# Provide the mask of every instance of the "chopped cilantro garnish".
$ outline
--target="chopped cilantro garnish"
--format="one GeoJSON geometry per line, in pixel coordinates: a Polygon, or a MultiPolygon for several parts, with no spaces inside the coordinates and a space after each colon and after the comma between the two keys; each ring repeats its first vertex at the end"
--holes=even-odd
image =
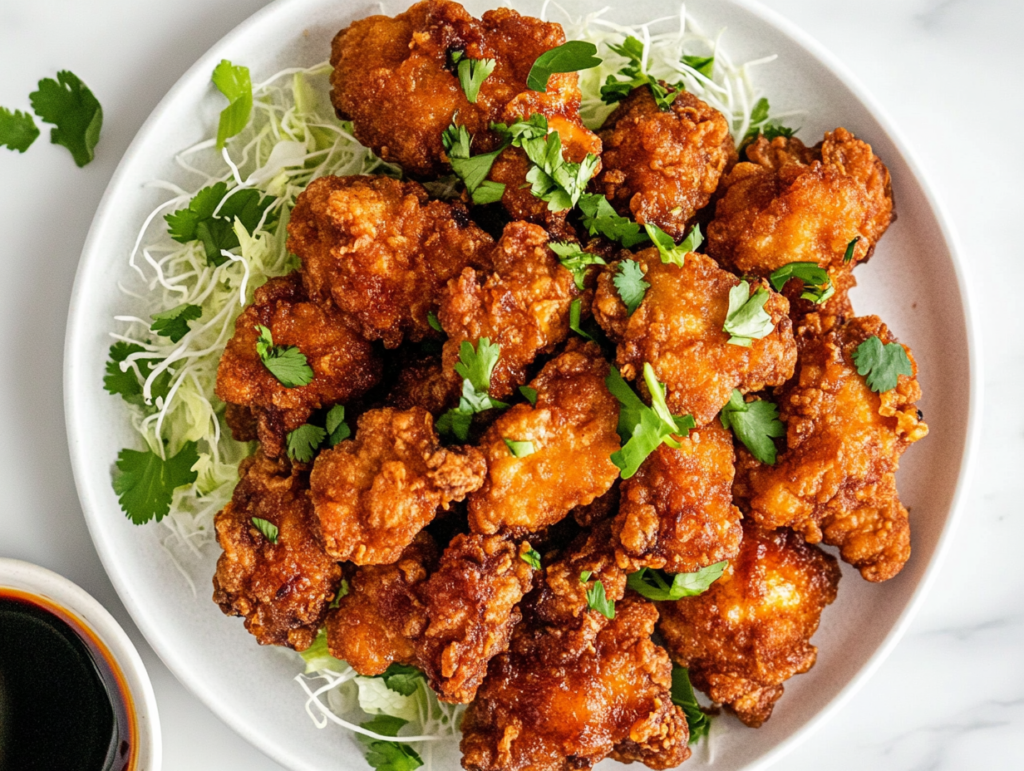
{"type": "Polygon", "coordinates": [[[69,71],[58,71],[57,80],[47,78],[39,81],[37,91],[31,93],[29,97],[33,110],[40,119],[55,126],[51,131],[51,143],[64,146],[70,151],[77,166],[83,167],[93,160],[95,147],[99,140],[103,119],[102,107],[91,91],[79,78],[69,71]]]}
{"type": "MultiPolygon", "coordinates": [[[[119,341],[112,345],[109,352],[110,360],[106,365],[106,373],[104,377],[104,387],[109,393],[121,396],[128,403],[144,408],[148,406],[144,399],[143,390],[144,383],[151,375],[153,366],[156,360],[151,358],[138,358],[133,361],[139,372],[132,366],[122,369],[121,364],[133,354],[146,352],[144,348],[136,344],[119,341]]],[[[151,401],[165,398],[169,392],[171,383],[171,373],[165,368],[154,380],[151,389],[151,401]]]]}
{"type": "Polygon", "coordinates": [[[649,240],[647,233],[635,222],[618,214],[603,195],[595,193],[587,193],[580,197],[579,204],[584,226],[591,235],[602,235],[611,240],[619,242],[624,248],[631,248],[649,240]]]}
{"type": "Polygon", "coordinates": [[[541,568],[541,556],[538,552],[531,548],[528,551],[520,553],[520,558],[534,569],[539,571],[541,568]]]}
{"type": "Polygon", "coordinates": [[[176,455],[165,459],[150,451],[121,450],[116,461],[118,472],[113,481],[113,487],[123,511],[134,524],[141,525],[153,519],[159,521],[168,514],[174,490],[179,487],[191,484],[197,479],[198,473],[192,469],[199,459],[196,442],[190,441],[185,443],[176,455]]]}
{"type": "Polygon", "coordinates": [[[572,301],[570,305],[570,330],[587,340],[593,340],[593,336],[581,328],[582,300],[578,298],[572,301]]]}
{"type": "Polygon", "coordinates": [[[251,522],[268,541],[273,544],[277,544],[279,533],[278,527],[269,521],[258,517],[252,517],[251,522]]]}
{"type": "Polygon", "coordinates": [[[436,314],[432,311],[429,311],[427,317],[428,325],[433,329],[438,332],[443,332],[443,329],[436,314]]]}
{"type": "Polygon", "coordinates": [[[503,146],[489,153],[475,155],[471,154],[472,137],[464,126],[458,126],[453,122],[442,135],[442,142],[449,157],[449,161],[456,176],[462,180],[474,203],[481,204],[492,203],[500,200],[504,192],[504,184],[486,180],[494,162],[503,150],[503,146]]]}
{"type": "Polygon", "coordinates": [[[201,306],[190,304],[181,304],[169,310],[152,315],[153,323],[150,330],[161,336],[169,338],[172,342],[177,343],[189,332],[188,322],[200,318],[202,314],[201,306]]]}
{"type": "MultiPolygon", "coordinates": [[[[269,197],[262,197],[258,191],[253,189],[237,190],[224,200],[228,193],[226,182],[220,182],[202,189],[190,200],[188,207],[165,215],[170,237],[181,243],[199,241],[203,244],[208,263],[216,268],[227,260],[221,251],[238,248],[239,242],[234,226],[236,218],[248,233],[253,233],[274,201],[269,197]]],[[[271,215],[267,215],[267,221],[271,221],[271,215]]]]}
{"type": "Polygon", "coordinates": [[[706,57],[702,57],[690,55],[684,55],[680,61],[690,67],[709,79],[712,77],[713,73],[715,58],[714,56],[706,57]]]}
{"type": "Polygon", "coordinates": [[[559,256],[561,265],[572,273],[577,288],[582,291],[589,267],[593,265],[605,265],[606,261],[602,257],[583,251],[578,244],[553,241],[548,244],[549,248],[559,256]]]}
{"type": "Polygon", "coordinates": [[[468,341],[462,341],[459,352],[460,360],[454,367],[455,371],[463,377],[463,386],[459,406],[444,413],[436,422],[438,432],[454,434],[459,441],[466,441],[473,415],[490,409],[507,407],[507,404],[490,397],[489,392],[491,375],[500,355],[500,346],[491,343],[488,338],[480,338],[476,348],[468,341]]]}
{"type": "Polygon", "coordinates": [[[797,132],[776,122],[768,122],[770,108],[768,98],[762,97],[757,101],[752,109],[750,117],[749,128],[742,144],[745,144],[757,138],[758,134],[762,134],[769,140],[780,136],[789,138],[797,132]]]}
{"type": "Polygon", "coordinates": [[[866,377],[867,384],[873,392],[880,393],[891,390],[898,385],[898,375],[913,376],[913,368],[904,348],[900,343],[893,342],[883,345],[879,337],[873,335],[860,344],[853,353],[853,360],[859,374],[866,377]]]}
{"type": "Polygon", "coordinates": [[[307,463],[311,461],[320,445],[328,435],[328,431],[319,426],[307,423],[292,431],[287,433],[287,456],[293,460],[303,463],[307,463]]]}
{"type": "Polygon", "coordinates": [[[457,51],[452,53],[452,60],[457,66],[458,79],[468,102],[475,104],[478,98],[480,89],[483,83],[496,67],[496,61],[492,59],[481,59],[477,60],[465,58],[463,52],[457,51]]]}
{"type": "Polygon", "coordinates": [[[7,146],[10,150],[24,153],[40,134],[31,114],[17,110],[13,111],[0,106],[0,146],[7,146]]]}
{"type": "MultiPolygon", "coordinates": [[[[595,610],[603,615],[610,620],[615,618],[615,609],[614,602],[607,599],[605,588],[601,580],[596,580],[594,585],[586,589],[586,598],[590,609],[595,610]]],[[[591,571],[584,571],[580,576],[581,583],[587,583],[592,575],[591,571]]]]}
{"type": "Polygon", "coordinates": [[[848,263],[852,260],[854,253],[855,248],[860,239],[860,236],[857,236],[850,241],[847,246],[844,255],[843,262],[848,263]]]}
{"type": "Polygon", "coordinates": [[[639,263],[631,259],[623,259],[619,264],[618,268],[612,280],[623,302],[626,306],[628,315],[632,315],[642,302],[647,290],[651,285],[644,280],[644,273],[639,263]]]}
{"type": "Polygon", "coordinates": [[[424,673],[415,667],[394,662],[381,674],[377,676],[383,679],[386,687],[391,690],[404,696],[411,696],[425,679],[424,673]]]}
{"type": "Polygon", "coordinates": [[[784,425],[778,418],[778,408],[774,403],[764,400],[745,401],[742,394],[734,388],[729,402],[721,409],[720,420],[725,429],[731,429],[734,434],[759,462],[772,465],[776,462],[776,448],[773,438],[785,436],[786,430],[784,425]]]}
{"type": "Polygon", "coordinates": [[[727,316],[722,329],[731,336],[727,343],[744,347],[751,347],[753,339],[761,339],[772,333],[774,326],[771,317],[763,308],[768,299],[768,291],[761,286],[750,296],[748,281],[742,280],[730,290],[727,316]]]}
{"type": "Polygon", "coordinates": [[[580,582],[585,583],[589,580],[593,573],[592,571],[587,570],[581,572],[580,577],[580,582]]]}
{"type": "Polygon", "coordinates": [[[691,573],[666,574],[662,571],[646,568],[641,569],[628,575],[627,586],[644,597],[653,601],[673,601],[686,597],[699,595],[708,589],[722,574],[728,562],[722,561],[691,573]]]}
{"type": "Polygon", "coordinates": [[[629,64],[620,69],[618,76],[626,79],[620,81],[616,75],[609,75],[600,90],[602,100],[609,104],[624,100],[634,89],[646,85],[650,90],[659,109],[667,112],[682,87],[677,84],[671,92],[655,78],[647,73],[643,67],[644,44],[634,36],[628,36],[621,45],[608,44],[613,51],[629,59],[629,64]]]}
{"type": "Polygon", "coordinates": [[[651,223],[647,223],[644,227],[651,240],[657,247],[663,263],[683,266],[686,254],[693,252],[704,242],[699,226],[695,225],[680,244],[676,245],[674,239],[659,227],[651,223]]]}
{"type": "Polygon", "coordinates": [[[525,397],[530,404],[534,406],[536,405],[538,393],[536,389],[528,386],[521,386],[519,389],[520,393],[525,397]]]}
{"type": "Polygon", "coordinates": [[[526,457],[536,452],[534,445],[531,441],[515,441],[504,437],[503,441],[512,456],[518,458],[526,457]]]}
{"type": "Polygon", "coordinates": [[[256,349],[259,356],[266,369],[274,375],[281,384],[288,388],[308,385],[313,380],[314,374],[304,354],[295,346],[280,346],[274,344],[271,332],[267,327],[258,324],[256,328],[260,334],[256,343],[256,349]]]}
{"type": "Polygon", "coordinates": [[[234,65],[224,58],[214,69],[211,80],[216,87],[228,100],[229,104],[220,114],[217,136],[217,148],[222,149],[228,139],[240,133],[248,123],[253,104],[253,97],[250,73],[247,67],[234,65]]]}
{"type": "Polygon", "coordinates": [[[689,729],[689,743],[692,744],[708,734],[710,727],[711,717],[702,710],[697,700],[689,678],[687,669],[673,663],[671,693],[672,702],[683,709],[689,729]]]}
{"type": "Polygon", "coordinates": [[[350,427],[344,422],[345,414],[345,406],[338,404],[331,408],[327,414],[326,419],[326,429],[328,436],[328,446],[333,447],[350,436],[351,432],[350,427]]]}
{"type": "MultiPolygon", "coordinates": [[[[411,771],[423,765],[423,760],[409,744],[375,739],[359,732],[357,739],[366,745],[366,759],[369,765],[378,771],[411,771]]],[[[379,714],[369,721],[362,723],[361,727],[378,735],[396,737],[399,730],[409,721],[384,714],[379,714]]]]}
{"type": "Polygon", "coordinates": [[[793,262],[785,265],[772,272],[769,278],[771,285],[780,292],[790,279],[798,279],[804,284],[804,290],[800,298],[819,304],[823,303],[833,295],[835,290],[827,270],[820,268],[816,262],[793,262]]]}
{"type": "Polygon", "coordinates": [[[600,65],[602,60],[595,56],[598,47],[589,42],[573,40],[549,50],[537,57],[530,70],[526,82],[529,89],[540,92],[545,92],[550,74],[574,72],[593,68],[600,65]]]}

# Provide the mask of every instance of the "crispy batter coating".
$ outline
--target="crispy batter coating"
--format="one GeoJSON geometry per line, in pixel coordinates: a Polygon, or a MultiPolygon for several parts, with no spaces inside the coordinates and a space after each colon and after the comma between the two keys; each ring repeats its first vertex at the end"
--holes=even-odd
{"type": "Polygon", "coordinates": [[[675,449],[663,444],[645,460],[636,474],[621,484],[621,504],[612,526],[617,545],[617,562],[625,569],[634,570],[640,567],[663,569],[671,573],[692,572],[737,555],[742,536],[740,511],[732,503],[732,488],[735,458],[732,436],[718,421],[713,421],[680,440],[681,448],[675,449]]]}
{"type": "Polygon", "coordinates": [[[215,393],[225,402],[243,409],[232,411],[232,428],[239,428],[238,440],[250,438],[253,417],[264,454],[274,457],[284,454],[286,434],[304,424],[315,410],[358,397],[375,385],[380,378],[381,366],[370,345],[352,329],[343,314],[329,305],[320,305],[308,301],[297,272],[284,277],[274,278],[256,290],[253,303],[238,316],[233,337],[228,342],[219,364],[215,393]],[[262,363],[256,347],[259,332],[257,324],[270,329],[275,346],[297,346],[314,372],[314,378],[308,385],[290,388],[281,383],[262,363]],[[252,417],[245,417],[246,407],[252,417]]]}
{"type": "Polygon", "coordinates": [[[639,224],[654,223],[676,239],[682,238],[696,212],[708,205],[727,166],[736,163],[737,155],[727,120],[721,113],[687,91],[679,92],[668,111],[660,111],[649,88],[643,86],[635,89],[608,117],[600,133],[604,148],[602,159],[604,168],[594,184],[623,216],[632,216],[639,224]]]}
{"type": "Polygon", "coordinates": [[[894,217],[889,170],[873,153],[870,146],[839,127],[814,148],[807,148],[796,138],[777,137],[770,142],[762,136],[746,149],[750,162],[739,163],[722,182],[726,194],[717,202],[714,220],[709,224],[707,252],[724,266],[741,273],[765,277],[783,265],[796,261],[815,262],[833,274],[850,270],[858,263],[866,261],[894,217]],[[842,262],[848,245],[855,238],[859,238],[850,264],[842,262]]]}
{"type": "Polygon", "coordinates": [[[661,619],[658,627],[674,660],[688,668],[692,683],[717,702],[728,704],[746,725],[759,728],[770,716],[784,689],[782,683],[793,675],[807,672],[815,662],[817,649],[808,642],[818,627],[823,608],[835,600],[840,574],[836,558],[805,542],[790,530],[766,531],[745,520],[741,550],[720,578],[702,595],[659,604],[661,619]]]}
{"type": "Polygon", "coordinates": [[[214,518],[217,540],[223,550],[213,580],[215,601],[225,614],[244,616],[246,629],[262,644],[281,645],[304,651],[312,643],[341,582],[341,569],[324,551],[314,535],[316,524],[307,494],[307,479],[304,467],[293,466],[286,460],[273,460],[258,452],[239,465],[240,480],[229,503],[214,518]],[[279,528],[276,543],[269,541],[253,523],[253,517],[266,520],[279,528]]]}
{"type": "Polygon", "coordinates": [[[394,348],[405,338],[417,341],[435,335],[428,323],[428,311],[436,310],[439,296],[447,281],[468,266],[488,267],[486,257],[493,240],[470,220],[463,204],[431,200],[421,184],[384,177],[353,176],[317,178],[299,195],[288,226],[288,248],[302,259],[303,279],[311,297],[323,305],[331,300],[354,320],[367,340],[381,339],[387,348],[394,348]]]}
{"type": "MultiPolygon", "coordinates": [[[[763,309],[773,318],[774,330],[747,348],[727,343],[730,335],[722,330],[728,311],[728,293],[740,280],[718,267],[710,257],[694,253],[686,255],[684,267],[663,263],[656,248],[650,248],[635,255],[650,285],[638,309],[630,317],[613,283],[619,263],[612,263],[600,274],[593,307],[596,320],[617,344],[617,362],[623,377],[633,380],[641,376],[644,362],[651,363],[659,381],[667,385],[667,404],[674,414],[691,414],[699,427],[712,420],[736,387],[744,393],[783,383],[792,375],[796,357],[788,301],[763,282],[770,295],[763,309]]],[[[646,393],[642,377],[637,386],[646,393]]]]}
{"type": "Polygon", "coordinates": [[[506,399],[520,386],[526,383],[528,367],[540,353],[549,353],[568,336],[570,306],[577,293],[572,275],[548,247],[549,237],[540,226],[516,221],[508,225],[492,253],[493,271],[490,275],[467,269],[449,284],[447,294],[442,298],[438,318],[448,337],[443,349],[443,361],[446,373],[460,385],[462,378],[454,371],[462,342],[467,340],[476,346],[479,339],[485,337],[501,347],[500,358],[492,374],[490,392],[495,399],[506,399]]]}
{"type": "Polygon", "coordinates": [[[442,448],[429,413],[419,407],[401,411],[390,408],[367,411],[359,418],[356,436],[318,454],[311,476],[311,495],[327,552],[339,560],[349,560],[358,565],[393,563],[422,528],[433,519],[439,507],[447,509],[451,502],[460,500],[482,484],[486,470],[485,460],[476,448],[442,448]]]}
{"type": "Polygon", "coordinates": [[[563,641],[541,629],[518,627],[511,651],[494,659],[487,678],[464,717],[462,743],[463,767],[469,771],[585,771],[619,748],[621,760],[642,759],[655,768],[672,768],[689,757],[687,726],[679,708],[670,701],[671,663],[665,651],[650,640],[658,614],[652,604],[631,596],[617,603],[614,621],[601,618],[600,629],[590,644],[579,648],[566,658],[563,641]],[[559,658],[548,655],[552,647],[559,658]]]}
{"type": "Polygon", "coordinates": [[[418,407],[425,409],[436,417],[447,409],[455,406],[458,401],[459,391],[451,377],[444,370],[440,356],[432,356],[408,364],[402,367],[386,401],[389,406],[402,410],[418,407]]]}
{"type": "Polygon", "coordinates": [[[432,537],[421,531],[394,564],[361,566],[355,570],[349,582],[349,593],[341,599],[338,607],[327,615],[327,632],[328,648],[331,655],[345,661],[363,676],[372,676],[382,674],[391,663],[413,664],[417,662],[415,643],[427,627],[427,609],[416,591],[437,567],[439,556],[438,549],[432,537]]]}
{"type": "Polygon", "coordinates": [[[501,530],[534,531],[559,521],[574,507],[588,504],[609,490],[620,473],[609,457],[621,447],[617,429],[619,405],[604,383],[609,369],[596,344],[572,340],[563,353],[547,364],[529,385],[537,391],[536,405],[518,404],[499,416],[483,435],[480,445],[489,465],[485,483],[468,498],[470,527],[476,532],[493,533],[501,530]],[[516,458],[504,441],[531,442],[533,452],[516,458]]]}
{"type": "Polygon", "coordinates": [[[419,590],[429,618],[429,625],[417,644],[419,662],[441,700],[456,703],[470,703],[486,675],[488,664],[493,657],[507,650],[513,627],[522,619],[518,604],[531,585],[534,570],[520,556],[531,549],[527,542],[519,546],[501,535],[461,534],[456,536],[442,556],[439,568],[419,590]]]}
{"type": "Polygon", "coordinates": [[[853,363],[852,354],[865,339],[876,334],[885,345],[897,340],[876,315],[843,321],[811,313],[800,331],[801,350],[795,378],[775,393],[781,418],[787,425],[787,447],[775,466],[763,466],[741,450],[734,492],[749,515],[765,528],[792,527],[811,543],[822,541],[840,547],[843,559],[859,569],[864,579],[881,582],[897,574],[910,556],[909,515],[898,499],[895,477],[901,455],[910,444],[926,436],[928,429],[914,403],[921,397],[916,364],[909,348],[905,346],[915,374],[911,377],[900,375],[896,388],[881,394],[872,393],[853,363]]]}
{"type": "Polygon", "coordinates": [[[576,72],[552,75],[545,93],[527,90],[525,81],[537,56],[565,42],[562,27],[503,8],[488,11],[477,21],[460,4],[446,0],[426,0],[395,17],[373,16],[356,21],[337,35],[332,44],[332,101],[340,117],[352,120],[356,138],[386,160],[400,164],[407,172],[421,176],[440,176],[448,170],[441,137],[458,112],[458,120],[474,137],[474,152],[487,152],[495,147],[498,139],[489,129],[490,122],[506,122],[535,113],[562,117],[582,128],[578,115],[581,96],[576,72]],[[461,87],[450,55],[460,51],[468,59],[493,59],[497,65],[481,86],[476,103],[469,103],[461,87]]]}

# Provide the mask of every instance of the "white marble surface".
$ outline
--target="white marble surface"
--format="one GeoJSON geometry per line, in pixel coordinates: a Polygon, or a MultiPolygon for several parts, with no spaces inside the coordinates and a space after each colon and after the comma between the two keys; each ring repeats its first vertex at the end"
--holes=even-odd
{"type": "MultiPolygon", "coordinates": [[[[953,553],[908,635],[863,690],[823,728],[777,766],[788,770],[957,770],[976,766],[994,771],[1024,768],[1024,559],[1024,519],[1020,519],[1020,467],[1024,457],[1024,403],[1014,385],[1024,377],[1024,337],[1019,290],[1023,157],[1016,145],[1024,117],[1019,81],[1024,62],[1024,4],[1014,0],[866,0],[854,3],[819,0],[765,0],[767,4],[821,40],[867,85],[906,135],[958,229],[976,287],[975,308],[987,346],[984,379],[986,414],[979,467],[953,553]]],[[[95,208],[121,154],[153,106],[199,54],[264,3],[259,0],[0,0],[0,105],[22,108],[37,79],[67,67],[86,79],[103,103],[106,123],[96,162],[80,171],[65,151],[42,140],[24,157],[0,150],[0,261],[5,279],[0,308],[0,437],[0,484],[5,493],[0,509],[0,556],[29,560],[57,570],[86,588],[115,614],[138,645],[152,675],[162,713],[167,771],[202,769],[268,771],[280,767],[244,743],[176,682],[138,635],[105,576],[82,520],[65,445],[61,376],[65,316],[78,255],[95,208]]]]}

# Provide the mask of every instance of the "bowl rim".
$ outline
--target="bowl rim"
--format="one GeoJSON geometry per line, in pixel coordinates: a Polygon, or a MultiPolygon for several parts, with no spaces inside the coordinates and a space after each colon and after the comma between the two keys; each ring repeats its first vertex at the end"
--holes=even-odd
{"type": "MultiPolygon", "coordinates": [[[[982,425],[982,354],[980,330],[975,315],[971,287],[951,219],[901,132],[868,90],[834,54],[796,24],[754,0],[720,0],[746,12],[782,33],[808,52],[862,102],[906,162],[936,220],[940,234],[949,252],[963,311],[968,367],[968,414],[957,483],[935,552],[894,625],[861,669],[837,695],[789,737],[745,767],[743,771],[764,771],[797,747],[846,704],[875,673],[906,632],[930,590],[951,547],[955,531],[962,517],[976,465],[982,425]]],[[[246,741],[288,768],[294,760],[231,711],[222,709],[222,701],[212,686],[188,677],[189,663],[165,642],[132,591],[129,578],[122,573],[115,553],[106,547],[88,512],[89,492],[81,458],[87,443],[76,442],[74,415],[78,397],[74,389],[77,370],[75,339],[78,316],[85,311],[82,291],[84,270],[100,252],[99,224],[113,194],[127,174],[146,139],[179,95],[207,82],[208,73],[219,58],[218,52],[226,49],[274,16],[291,13],[292,0],[275,0],[240,23],[201,55],[168,91],[146,119],[122,157],[100,201],[82,251],[69,306],[64,355],[64,404],[69,446],[76,486],[90,533],[106,573],[146,640],[175,677],[195,696],[246,741]]]]}

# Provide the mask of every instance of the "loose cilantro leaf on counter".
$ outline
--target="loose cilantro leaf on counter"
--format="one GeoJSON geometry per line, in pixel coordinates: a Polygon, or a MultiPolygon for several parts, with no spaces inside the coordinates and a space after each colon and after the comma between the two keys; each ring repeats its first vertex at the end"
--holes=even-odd
{"type": "Polygon", "coordinates": [[[113,487],[124,512],[134,524],[140,525],[154,519],[159,522],[169,511],[173,493],[176,488],[194,483],[199,473],[191,469],[199,460],[196,441],[188,441],[174,457],[164,459],[150,451],[121,450],[116,461],[118,472],[113,481],[113,487]]]}
{"type": "Polygon", "coordinates": [[[161,336],[169,338],[174,343],[179,342],[189,331],[188,321],[199,319],[202,314],[202,309],[199,305],[187,304],[181,304],[169,310],[152,315],[153,323],[150,330],[161,336]]]}
{"type": "Polygon", "coordinates": [[[471,155],[472,138],[465,126],[457,126],[454,122],[442,133],[442,143],[449,157],[449,161],[456,176],[462,180],[474,203],[479,204],[493,203],[501,199],[505,185],[486,180],[494,162],[505,146],[503,146],[487,154],[471,155]]]}
{"type": "MultiPolygon", "coordinates": [[[[245,189],[232,192],[229,197],[226,183],[220,182],[202,189],[190,200],[188,207],[165,215],[170,237],[180,243],[199,241],[203,244],[208,263],[216,268],[227,260],[221,251],[238,248],[239,242],[234,226],[236,218],[249,233],[254,232],[273,202],[271,197],[262,197],[256,189],[245,189]]],[[[274,215],[267,215],[267,222],[271,221],[274,215]]]]}
{"type": "Polygon", "coordinates": [[[686,65],[697,71],[702,75],[710,79],[713,73],[715,58],[714,56],[706,57],[702,57],[690,55],[684,55],[680,61],[686,65]]]}
{"type": "Polygon", "coordinates": [[[859,374],[866,377],[867,384],[874,393],[881,393],[891,390],[898,385],[898,375],[913,376],[913,368],[903,346],[895,342],[883,345],[879,337],[873,335],[860,344],[853,353],[853,360],[859,374]]]}
{"type": "Polygon", "coordinates": [[[278,527],[269,521],[258,517],[252,517],[251,522],[268,541],[273,544],[277,544],[279,533],[278,527]]]}
{"type": "Polygon", "coordinates": [[[549,50],[537,57],[530,70],[526,82],[529,89],[540,92],[545,92],[550,75],[557,73],[563,73],[574,72],[593,68],[600,65],[602,60],[595,56],[597,48],[593,43],[573,40],[549,50]]]}
{"type": "MultiPolygon", "coordinates": [[[[120,341],[112,345],[109,352],[110,360],[106,364],[106,373],[104,377],[104,387],[109,393],[121,396],[128,403],[144,408],[148,406],[144,400],[143,389],[144,381],[148,379],[157,360],[150,358],[141,358],[134,360],[139,374],[131,365],[124,371],[120,366],[132,354],[146,352],[142,346],[120,341]]],[[[151,388],[151,398],[154,403],[159,398],[165,398],[169,392],[171,383],[171,373],[165,369],[155,378],[151,388]]]]}
{"type": "Polygon", "coordinates": [[[37,91],[31,93],[29,97],[33,110],[40,119],[55,126],[51,131],[51,143],[64,146],[70,151],[77,166],[83,167],[93,160],[95,147],[99,140],[103,119],[102,108],[93,93],[79,78],[69,71],[58,71],[56,81],[48,78],[39,81],[37,91]]]}
{"type": "Polygon", "coordinates": [[[559,256],[561,265],[572,273],[577,289],[582,291],[588,270],[591,265],[605,265],[606,261],[602,257],[583,251],[578,244],[553,241],[548,244],[549,248],[559,256]]]}
{"type": "MultiPolygon", "coordinates": [[[[366,759],[369,765],[378,771],[413,771],[423,765],[423,761],[417,752],[408,744],[375,739],[360,733],[356,738],[366,745],[366,759]]],[[[361,724],[362,728],[383,736],[397,736],[398,732],[408,721],[381,713],[369,721],[361,724]]]]}
{"type": "Polygon", "coordinates": [[[666,264],[673,264],[683,267],[686,254],[693,252],[703,243],[703,237],[700,231],[699,226],[695,225],[680,244],[676,245],[674,239],[659,227],[649,222],[644,227],[652,242],[657,246],[662,262],[666,264]]]}
{"type": "MultiPolygon", "coordinates": [[[[615,615],[615,609],[614,602],[607,599],[605,588],[601,580],[597,580],[594,585],[586,589],[586,596],[589,608],[595,610],[603,615],[610,620],[614,619],[615,615]]],[[[580,576],[581,583],[587,583],[592,575],[591,571],[584,571],[580,576]]]]}
{"type": "Polygon", "coordinates": [[[768,299],[768,291],[761,286],[750,296],[748,281],[742,280],[730,290],[727,316],[722,329],[731,336],[727,343],[744,347],[751,347],[753,339],[761,339],[772,333],[774,326],[771,317],[763,308],[768,299]]]}
{"type": "Polygon", "coordinates": [[[468,102],[476,104],[482,84],[495,68],[497,62],[492,59],[473,59],[465,58],[463,52],[457,51],[452,53],[451,59],[457,66],[458,79],[468,102]]]}
{"type": "Polygon", "coordinates": [[[856,245],[860,241],[860,236],[857,236],[849,242],[845,251],[843,260],[844,264],[850,262],[853,258],[856,245]]]}
{"type": "Polygon", "coordinates": [[[702,710],[697,700],[689,678],[687,669],[673,663],[672,677],[671,696],[673,703],[682,708],[686,718],[690,733],[689,743],[692,744],[708,734],[710,727],[711,717],[702,710]]]}
{"type": "Polygon", "coordinates": [[[772,272],[769,278],[770,282],[776,291],[781,291],[787,282],[791,279],[799,279],[805,288],[800,298],[819,304],[823,303],[833,295],[835,290],[827,270],[820,268],[816,262],[793,262],[785,265],[772,272]]]}
{"type": "Polygon", "coordinates": [[[303,463],[311,462],[320,445],[328,435],[328,431],[321,427],[307,423],[292,431],[287,433],[287,454],[290,459],[303,463]]]}
{"type": "Polygon", "coordinates": [[[581,337],[587,340],[593,340],[593,336],[581,328],[582,299],[578,298],[572,301],[570,305],[570,329],[581,337]]]}
{"type": "Polygon", "coordinates": [[[645,85],[649,88],[659,109],[663,111],[668,111],[682,87],[677,83],[671,91],[646,72],[643,66],[644,44],[634,36],[628,36],[621,45],[609,44],[609,48],[630,60],[628,64],[619,70],[618,75],[609,75],[600,90],[601,99],[608,104],[624,100],[634,89],[645,85]],[[618,80],[619,76],[626,80],[618,80]]]}
{"type": "Polygon", "coordinates": [[[0,106],[0,146],[6,145],[10,150],[24,153],[33,143],[40,133],[31,115],[17,110],[13,111],[0,106]]]}
{"type": "Polygon", "coordinates": [[[637,262],[631,259],[622,259],[612,280],[623,302],[626,306],[628,315],[632,315],[641,303],[650,284],[644,280],[643,270],[637,262]]]}
{"type": "Polygon", "coordinates": [[[627,586],[644,597],[653,601],[674,601],[685,597],[699,595],[708,589],[721,575],[728,563],[727,561],[722,561],[691,573],[667,574],[659,570],[644,568],[629,574],[627,578],[627,586]]]}
{"type": "Polygon", "coordinates": [[[248,123],[253,105],[253,97],[250,73],[247,67],[234,65],[224,58],[214,69],[211,80],[216,87],[228,100],[229,104],[220,114],[217,136],[217,148],[222,149],[228,139],[240,133],[248,123]]]}
{"type": "Polygon", "coordinates": [[[503,441],[507,447],[510,453],[513,457],[520,458],[528,456],[536,452],[535,448],[532,441],[517,441],[504,438],[503,441]]]}
{"type": "Polygon", "coordinates": [[[394,662],[378,677],[383,679],[387,688],[404,696],[411,696],[425,679],[424,673],[415,667],[394,662]]]}
{"type": "Polygon", "coordinates": [[[731,429],[736,436],[758,461],[772,466],[776,461],[776,448],[772,439],[785,436],[786,430],[784,425],[778,418],[778,409],[776,405],[766,400],[745,401],[740,391],[734,388],[729,402],[721,409],[720,420],[725,429],[731,429]]]}
{"type": "Polygon", "coordinates": [[[500,356],[500,346],[491,343],[489,338],[480,338],[476,348],[468,341],[463,341],[460,346],[460,361],[454,365],[455,372],[463,377],[463,387],[459,406],[444,413],[436,422],[436,429],[441,433],[452,434],[461,441],[466,441],[473,414],[491,409],[508,407],[506,403],[493,399],[489,394],[491,374],[500,356]]]}
{"type": "Polygon", "coordinates": [[[537,401],[537,390],[528,386],[521,386],[519,389],[520,392],[532,406],[535,406],[537,401]]]}
{"type": "Polygon", "coordinates": [[[351,428],[344,422],[345,414],[345,406],[338,404],[331,408],[326,417],[326,429],[328,436],[328,446],[333,447],[351,435],[351,428]]]}
{"type": "Polygon", "coordinates": [[[537,570],[541,570],[541,555],[532,548],[528,551],[520,554],[520,558],[534,569],[537,570]]]}
{"type": "Polygon", "coordinates": [[[649,240],[647,233],[635,222],[618,214],[602,194],[588,193],[581,196],[578,204],[581,212],[584,226],[591,235],[602,235],[611,240],[620,242],[624,248],[631,248],[649,240]]]}
{"type": "Polygon", "coordinates": [[[257,352],[266,369],[283,385],[288,388],[308,385],[313,380],[314,374],[305,357],[297,347],[275,345],[270,330],[264,326],[258,324],[256,328],[260,334],[256,343],[257,352]]]}

